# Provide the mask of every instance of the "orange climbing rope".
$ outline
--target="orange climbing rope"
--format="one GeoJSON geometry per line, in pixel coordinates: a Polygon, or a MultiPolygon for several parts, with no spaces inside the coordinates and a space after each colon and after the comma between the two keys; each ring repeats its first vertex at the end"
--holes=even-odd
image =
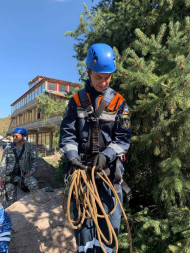
{"type": "Polygon", "coordinates": [[[111,182],[103,169],[101,172],[95,172],[95,166],[91,169],[91,173],[86,173],[86,170],[79,169],[75,170],[70,178],[69,183],[65,190],[63,198],[63,209],[66,217],[69,223],[73,229],[77,229],[81,227],[85,219],[92,219],[96,227],[97,237],[101,247],[104,253],[107,251],[104,249],[103,242],[110,246],[115,240],[115,253],[119,252],[118,251],[118,241],[117,236],[115,232],[109,219],[109,217],[115,210],[118,202],[122,211],[127,226],[130,250],[130,253],[133,253],[132,241],[130,229],[127,216],[125,212],[118,196],[111,182]],[[98,192],[98,190],[95,181],[95,174],[98,175],[101,180],[110,187],[116,200],[113,208],[111,212],[107,214],[104,208],[98,192]],[[103,233],[99,226],[98,222],[98,218],[104,218],[106,221],[109,234],[109,238],[106,238],[103,233]],[[76,201],[76,205],[78,209],[78,217],[76,221],[71,218],[71,199],[72,195],[76,201]],[[98,213],[98,210],[101,210],[102,215],[98,213]],[[68,196],[66,195],[68,191],[68,196]]]}

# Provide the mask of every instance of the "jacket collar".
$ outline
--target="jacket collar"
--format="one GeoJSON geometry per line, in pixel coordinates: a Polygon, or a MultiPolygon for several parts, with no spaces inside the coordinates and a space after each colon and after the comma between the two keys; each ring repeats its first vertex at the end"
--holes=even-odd
{"type": "MultiPolygon", "coordinates": [[[[16,144],[13,142],[11,142],[11,148],[16,148],[16,144]]],[[[24,144],[25,146],[26,142],[24,139],[23,145],[19,147],[23,147],[24,144]]]]}

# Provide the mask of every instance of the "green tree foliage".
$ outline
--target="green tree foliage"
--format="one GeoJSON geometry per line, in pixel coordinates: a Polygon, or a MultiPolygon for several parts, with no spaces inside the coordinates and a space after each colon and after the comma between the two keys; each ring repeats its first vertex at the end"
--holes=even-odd
{"type": "Polygon", "coordinates": [[[48,120],[50,117],[55,116],[62,116],[68,102],[68,98],[60,101],[59,102],[55,100],[47,95],[43,94],[41,94],[38,98],[39,102],[37,108],[39,113],[40,111],[42,119],[44,122],[48,120]]]}
{"type": "Polygon", "coordinates": [[[4,127],[2,134],[4,136],[6,136],[6,129],[4,127]]]}
{"type": "MultiPolygon", "coordinates": [[[[41,94],[38,98],[39,101],[37,109],[41,114],[41,118],[44,123],[49,119],[54,116],[63,116],[68,102],[72,95],[78,91],[78,89],[74,89],[73,93],[68,94],[64,99],[60,100],[56,100],[45,94],[41,94]]],[[[56,130],[55,135],[53,139],[53,146],[54,148],[58,148],[59,138],[59,130],[56,130]]],[[[83,86],[84,85],[81,85],[81,89],[83,86]]]]}
{"type": "MultiPolygon", "coordinates": [[[[39,113],[40,111],[42,122],[44,122],[44,124],[47,120],[54,116],[63,116],[66,106],[68,102],[68,98],[64,99],[60,101],[59,102],[55,100],[47,95],[43,94],[39,95],[41,96],[38,96],[39,103],[37,109],[39,113]]],[[[54,148],[58,148],[59,136],[59,130],[56,130],[55,137],[54,135],[53,142],[53,146],[54,148]]]]}
{"type": "Polygon", "coordinates": [[[11,116],[10,115],[4,118],[0,118],[0,135],[4,136],[5,138],[6,134],[6,133],[9,127],[11,120],[11,116]]]}
{"type": "MultiPolygon", "coordinates": [[[[41,117],[44,122],[48,120],[50,117],[55,116],[63,116],[63,114],[68,103],[70,98],[77,92],[78,92],[78,88],[75,88],[72,93],[68,93],[63,99],[59,100],[57,100],[45,94],[41,94],[38,98],[39,101],[37,109],[41,113],[41,117]]],[[[84,86],[85,85],[80,85],[81,90],[84,86]]]]}
{"type": "MultiPolygon", "coordinates": [[[[190,252],[190,151],[190,15],[190,0],[159,0],[155,1],[141,0],[103,0],[90,12],[85,6],[85,11],[81,16],[81,21],[76,31],[66,33],[75,38],[76,42],[75,48],[78,61],[79,72],[84,79],[84,60],[88,49],[91,44],[98,42],[108,43],[114,48],[117,58],[117,71],[114,75],[111,85],[125,97],[130,108],[133,133],[132,144],[127,156],[126,170],[125,177],[132,189],[133,197],[125,206],[129,215],[132,232],[134,252],[168,252],[181,253],[190,252]]],[[[120,239],[120,251],[125,252],[129,251],[126,227],[122,224],[120,239]]]]}

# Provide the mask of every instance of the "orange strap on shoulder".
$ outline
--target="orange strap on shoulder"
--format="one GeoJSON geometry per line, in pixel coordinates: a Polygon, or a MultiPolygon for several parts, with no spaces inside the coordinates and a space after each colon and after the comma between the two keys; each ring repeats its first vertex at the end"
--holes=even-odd
{"type": "MultiPolygon", "coordinates": [[[[80,101],[79,95],[77,92],[73,97],[75,101],[75,102],[77,105],[78,106],[82,106],[82,105],[80,101]]],[[[89,93],[87,93],[88,98],[91,103],[91,99],[89,93]]]]}

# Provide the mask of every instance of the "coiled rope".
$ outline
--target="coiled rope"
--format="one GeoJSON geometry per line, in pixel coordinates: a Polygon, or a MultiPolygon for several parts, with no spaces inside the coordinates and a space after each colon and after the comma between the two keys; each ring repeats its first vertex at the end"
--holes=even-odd
{"type": "Polygon", "coordinates": [[[79,169],[74,171],[64,192],[63,200],[62,204],[65,215],[70,225],[74,229],[79,229],[82,225],[85,219],[92,219],[96,227],[97,237],[101,247],[104,253],[107,251],[104,249],[103,242],[110,246],[115,240],[115,253],[119,252],[118,251],[118,241],[117,236],[115,232],[109,219],[109,216],[112,215],[115,210],[118,202],[122,211],[127,226],[128,234],[129,241],[130,253],[133,253],[132,241],[130,229],[127,216],[124,210],[120,200],[111,182],[103,169],[101,172],[95,172],[95,165],[93,168],[88,168],[87,174],[85,170],[79,169]],[[95,181],[95,175],[98,175],[101,180],[111,188],[116,201],[114,206],[111,212],[107,214],[104,208],[98,192],[97,187],[95,181]],[[109,234],[109,239],[106,238],[103,233],[99,226],[98,222],[98,218],[104,218],[106,221],[109,234]],[[71,218],[71,200],[72,196],[75,198],[78,211],[78,217],[76,221],[71,218]],[[98,213],[98,210],[101,210],[102,215],[98,213]],[[91,173],[88,173],[90,169],[91,169],[91,173]]]}

